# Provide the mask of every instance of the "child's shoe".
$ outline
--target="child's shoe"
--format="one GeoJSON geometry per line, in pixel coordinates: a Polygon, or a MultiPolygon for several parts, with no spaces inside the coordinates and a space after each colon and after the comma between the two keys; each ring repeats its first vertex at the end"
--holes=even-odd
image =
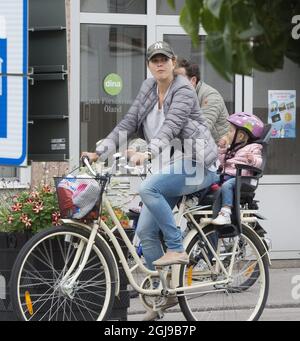
{"type": "Polygon", "coordinates": [[[226,207],[223,207],[219,213],[218,217],[212,221],[212,224],[217,225],[227,225],[231,224],[231,209],[226,207]]]}

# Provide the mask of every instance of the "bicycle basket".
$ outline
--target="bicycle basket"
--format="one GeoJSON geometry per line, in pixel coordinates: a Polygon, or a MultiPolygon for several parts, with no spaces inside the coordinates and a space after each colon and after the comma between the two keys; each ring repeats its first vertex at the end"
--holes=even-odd
{"type": "Polygon", "coordinates": [[[61,218],[66,219],[81,219],[85,217],[91,213],[94,209],[99,199],[101,191],[100,184],[93,178],[85,175],[83,176],[76,176],[58,177],[54,178],[56,189],[61,218]]]}

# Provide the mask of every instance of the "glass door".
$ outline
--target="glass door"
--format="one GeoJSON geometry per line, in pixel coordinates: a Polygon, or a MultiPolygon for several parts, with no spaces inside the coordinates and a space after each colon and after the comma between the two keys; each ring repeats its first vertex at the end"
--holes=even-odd
{"type": "Polygon", "coordinates": [[[81,24],[81,104],[80,108],[81,114],[81,151],[86,150],[95,150],[95,146],[97,141],[107,136],[126,113],[134,100],[142,83],[145,78],[146,72],[146,67],[144,58],[146,43],[146,29],[142,26],[116,25],[81,24]]]}
{"type": "Polygon", "coordinates": [[[199,47],[195,48],[193,46],[190,38],[181,27],[169,26],[159,26],[157,29],[157,39],[166,41],[172,46],[176,54],[179,59],[185,59],[199,65],[201,80],[219,91],[225,102],[229,114],[231,114],[235,111],[242,111],[242,76],[236,76],[234,82],[230,83],[224,80],[212,67],[205,59],[204,51],[205,45],[205,32],[201,31],[199,35],[200,42],[199,47]]]}

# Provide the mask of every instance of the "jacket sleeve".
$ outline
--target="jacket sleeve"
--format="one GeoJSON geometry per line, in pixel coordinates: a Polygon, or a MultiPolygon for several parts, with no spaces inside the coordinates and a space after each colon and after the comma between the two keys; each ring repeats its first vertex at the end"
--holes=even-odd
{"type": "Polygon", "coordinates": [[[227,148],[224,148],[219,146],[218,149],[218,157],[222,167],[223,166],[224,166],[225,161],[225,157],[227,150],[227,148]]]}
{"type": "Polygon", "coordinates": [[[151,152],[154,157],[160,153],[164,148],[168,146],[173,139],[178,136],[180,132],[185,125],[193,107],[195,99],[195,95],[192,88],[182,87],[175,92],[172,99],[172,103],[169,109],[164,122],[161,128],[155,137],[148,146],[148,150],[151,152]]]}
{"type": "Polygon", "coordinates": [[[250,144],[239,150],[233,158],[227,161],[230,164],[243,164],[251,166],[258,168],[260,168],[262,164],[262,154],[261,149],[262,151],[262,146],[258,144],[250,144]],[[247,158],[247,154],[251,154],[253,156],[253,160],[252,162],[247,158]]]}
{"type": "Polygon", "coordinates": [[[257,168],[261,168],[262,164],[262,146],[258,144],[253,144],[248,146],[252,147],[251,148],[251,152],[253,156],[254,157],[253,162],[251,165],[257,168]]]}
{"type": "Polygon", "coordinates": [[[202,99],[201,108],[205,117],[207,125],[210,131],[213,129],[218,119],[220,112],[222,112],[223,108],[223,101],[219,94],[218,94],[214,92],[210,92],[202,99]]]}

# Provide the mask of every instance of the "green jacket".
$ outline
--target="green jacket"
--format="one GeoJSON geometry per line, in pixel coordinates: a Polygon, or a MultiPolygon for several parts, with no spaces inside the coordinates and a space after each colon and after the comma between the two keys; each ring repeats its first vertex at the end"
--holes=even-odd
{"type": "Polygon", "coordinates": [[[197,85],[196,90],[198,97],[200,106],[206,119],[206,123],[210,130],[214,139],[217,144],[220,139],[223,136],[228,132],[229,128],[229,122],[226,120],[229,115],[223,99],[219,92],[217,90],[203,82],[200,81],[197,85]]]}

